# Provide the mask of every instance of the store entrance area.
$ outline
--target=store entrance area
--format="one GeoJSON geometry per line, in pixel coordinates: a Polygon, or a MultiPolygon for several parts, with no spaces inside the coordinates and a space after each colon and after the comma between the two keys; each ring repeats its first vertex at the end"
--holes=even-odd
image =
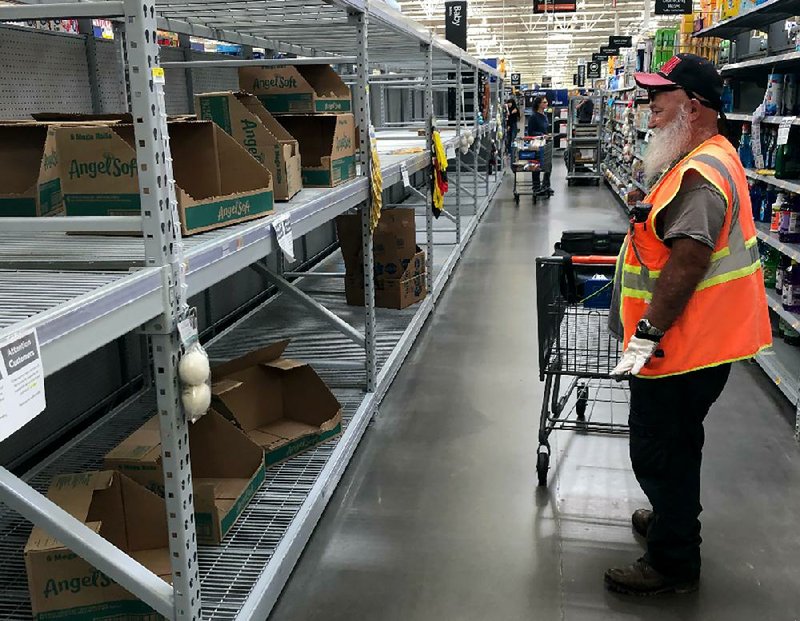
{"type": "Polygon", "coordinates": [[[698,593],[636,600],[607,592],[602,584],[605,568],[631,563],[643,553],[629,526],[631,512],[647,504],[629,466],[627,438],[555,432],[548,488],[536,484],[536,435],[543,391],[538,375],[534,257],[550,254],[563,229],[625,230],[626,218],[611,192],[604,186],[567,186],[563,160],[554,157],[552,199],[514,204],[510,173],[466,252],[457,271],[364,438],[271,615],[271,621],[355,620],[407,621],[618,620],[713,620],[796,619],[800,614],[800,537],[796,526],[800,502],[800,459],[792,433],[794,410],[756,364],[735,364],[728,386],[707,418],[703,473],[703,572],[698,593]]]}

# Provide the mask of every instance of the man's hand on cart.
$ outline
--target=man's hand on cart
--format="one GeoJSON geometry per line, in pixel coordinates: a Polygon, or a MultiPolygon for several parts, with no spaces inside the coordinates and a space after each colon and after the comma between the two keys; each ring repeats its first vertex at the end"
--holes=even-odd
{"type": "Polygon", "coordinates": [[[653,355],[663,356],[663,351],[658,349],[660,340],[664,335],[664,331],[652,325],[648,319],[644,318],[638,322],[636,330],[616,367],[611,372],[611,376],[619,380],[628,375],[638,375],[653,355]]]}
{"type": "Polygon", "coordinates": [[[638,375],[655,352],[658,346],[658,342],[635,336],[632,336],[626,349],[623,353],[617,366],[611,371],[610,375],[619,381],[625,377],[631,375],[638,375]]]}

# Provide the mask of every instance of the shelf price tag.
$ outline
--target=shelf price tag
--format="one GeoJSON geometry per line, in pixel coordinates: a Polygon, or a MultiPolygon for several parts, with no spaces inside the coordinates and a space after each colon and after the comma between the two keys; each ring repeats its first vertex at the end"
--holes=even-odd
{"type": "Polygon", "coordinates": [[[788,117],[783,117],[779,125],[777,139],[777,146],[786,145],[788,142],[789,135],[791,128],[797,117],[795,116],[790,116],[788,117]]]}
{"type": "Polygon", "coordinates": [[[46,406],[43,368],[36,329],[25,333],[18,333],[0,342],[0,440],[5,439],[41,413],[46,406]]]}
{"type": "Polygon", "coordinates": [[[404,188],[409,189],[411,188],[409,173],[405,161],[400,166],[401,176],[404,188]]]}
{"type": "Polygon", "coordinates": [[[165,84],[165,70],[161,67],[154,67],[151,71],[152,78],[155,84],[165,84]]]}
{"type": "Polygon", "coordinates": [[[271,223],[275,232],[277,241],[285,256],[291,261],[295,261],[294,250],[293,235],[291,225],[290,214],[286,213],[276,217],[271,223]]]}

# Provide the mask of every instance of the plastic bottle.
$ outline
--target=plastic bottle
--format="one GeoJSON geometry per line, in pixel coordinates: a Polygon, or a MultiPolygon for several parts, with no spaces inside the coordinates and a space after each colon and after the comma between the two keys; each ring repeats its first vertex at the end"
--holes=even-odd
{"type": "Polygon", "coordinates": [[[783,96],[783,86],[784,78],[783,74],[774,73],[769,75],[766,93],[765,106],[765,114],[769,116],[779,115],[782,106],[783,96]]]}
{"type": "Polygon", "coordinates": [[[776,250],[763,244],[761,254],[761,260],[765,286],[766,288],[774,289],[776,285],[776,274],[778,266],[780,262],[780,253],[776,250]]]}
{"type": "Polygon", "coordinates": [[[754,160],[752,150],[750,127],[750,124],[745,123],[742,127],[742,131],[738,151],[739,157],[742,164],[745,168],[754,168],[754,160]]]}
{"type": "Polygon", "coordinates": [[[784,309],[789,311],[796,312],[800,311],[800,269],[796,261],[792,261],[791,265],[786,271],[784,276],[782,292],[782,304],[784,309]]]}
{"type": "Polygon", "coordinates": [[[800,204],[796,201],[787,200],[783,203],[781,222],[781,228],[779,232],[779,241],[786,243],[796,243],[800,242],[800,204]]]}
{"type": "MultiPolygon", "coordinates": [[[[797,75],[793,74],[786,74],[784,77],[784,82],[782,104],[782,115],[791,115],[795,114],[797,101],[797,75]]],[[[723,92],[723,99],[724,97],[724,90],[723,92]]]]}
{"type": "Polygon", "coordinates": [[[784,192],[778,192],[775,202],[773,202],[771,209],[770,232],[779,233],[781,228],[782,211],[786,202],[784,192]]]}
{"type": "Polygon", "coordinates": [[[723,112],[728,113],[733,112],[734,106],[734,96],[732,87],[729,79],[725,79],[724,82],[723,89],[721,97],[722,107],[723,112]]]}
{"type": "Polygon", "coordinates": [[[800,333],[787,322],[785,320],[781,320],[779,328],[782,334],[784,342],[790,345],[796,346],[800,345],[800,333]]]}
{"type": "Polygon", "coordinates": [[[753,215],[754,220],[758,220],[758,215],[759,215],[763,192],[761,184],[755,183],[751,183],[749,186],[749,190],[753,215]]]}
{"type": "Polygon", "coordinates": [[[784,255],[781,255],[776,271],[775,290],[780,294],[782,294],[784,281],[785,281],[786,271],[790,265],[790,259],[784,255]]]}

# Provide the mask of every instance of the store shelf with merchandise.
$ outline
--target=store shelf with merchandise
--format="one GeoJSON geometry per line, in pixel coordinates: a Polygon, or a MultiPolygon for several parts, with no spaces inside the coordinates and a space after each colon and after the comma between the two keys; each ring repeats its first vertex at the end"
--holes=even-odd
{"type": "MultiPolygon", "coordinates": [[[[736,102],[737,110],[726,113],[731,128],[742,133],[737,139],[741,158],[748,165],[753,166],[752,132],[745,130],[753,124],[753,110],[763,103],[767,115],[760,119],[761,150],[764,169],[745,169],[759,201],[768,201],[766,216],[762,207],[757,219],[770,219],[771,203],[776,192],[783,192],[788,197],[800,193],[800,178],[793,178],[798,167],[798,113],[800,109],[796,94],[796,79],[791,74],[800,74],[800,41],[791,41],[788,30],[779,24],[800,14],[800,3],[796,0],[771,0],[695,33],[697,37],[718,37],[736,40],[738,44],[731,50],[747,56],[733,58],[719,70],[727,82],[729,108],[736,102]],[[758,49],[754,48],[745,34],[750,31],[760,31],[758,49]],[[786,78],[790,87],[783,88],[786,78]],[[786,133],[781,137],[780,125],[786,133]]],[[[765,372],[779,387],[797,409],[795,434],[800,441],[800,404],[798,398],[800,383],[800,347],[794,344],[799,317],[784,308],[779,294],[768,288],[767,294],[770,310],[779,322],[775,331],[774,348],[757,355],[756,360],[765,372]]],[[[756,222],[757,234],[761,243],[779,253],[788,260],[800,260],[800,245],[782,242],[778,233],[770,232],[769,222],[756,222]]]]}
{"type": "MultiPolygon", "coordinates": [[[[478,84],[433,77],[444,72],[476,76],[480,72],[498,78],[489,105],[498,110],[503,83],[496,71],[381,3],[270,0],[253,8],[220,1],[197,4],[177,2],[143,3],[129,1],[0,7],[0,20],[96,16],[121,18],[128,30],[122,44],[127,54],[140,171],[143,239],[65,234],[63,229],[77,226],[68,218],[5,220],[0,240],[0,340],[27,329],[37,330],[46,375],[66,368],[95,349],[144,325],[152,345],[155,387],[127,403],[33,468],[22,480],[0,468],[0,497],[7,504],[0,512],[3,587],[0,604],[3,619],[31,618],[22,551],[32,520],[159,613],[170,619],[266,619],[367,425],[409,351],[503,178],[488,155],[481,159],[481,146],[497,131],[493,120],[482,125],[459,109],[455,126],[442,124],[442,140],[452,148],[451,187],[440,219],[433,218],[426,174],[419,189],[405,178],[429,169],[434,88],[478,89],[478,84]],[[371,157],[367,141],[370,117],[368,90],[373,70],[411,72],[422,78],[407,86],[424,91],[424,122],[409,119],[405,126],[377,132],[377,146],[386,196],[404,196],[396,204],[414,207],[419,222],[417,244],[427,248],[429,295],[415,307],[399,312],[377,310],[371,295],[361,310],[344,304],[341,258],[335,254],[319,267],[339,274],[296,273],[278,287],[286,293],[271,298],[266,306],[208,344],[212,357],[220,362],[253,347],[255,340],[292,337],[291,355],[316,364],[344,407],[343,435],[268,470],[267,480],[221,546],[196,546],[191,481],[187,479],[189,456],[175,367],[180,351],[177,327],[185,299],[251,267],[267,278],[272,275],[259,263],[278,250],[275,221],[287,217],[296,239],[317,230],[354,207],[369,213],[372,192],[366,174],[371,157]],[[356,178],[330,189],[306,189],[269,216],[184,238],[180,247],[170,241],[178,214],[168,213],[171,160],[163,157],[167,132],[163,90],[157,79],[156,24],[170,31],[307,56],[311,62],[353,67],[353,99],[361,144],[356,178]],[[53,474],[100,467],[106,451],[155,412],[159,410],[165,459],[182,464],[173,477],[164,466],[173,580],[172,587],[40,496],[53,474]],[[478,138],[469,147],[460,140],[467,129],[478,138]],[[159,181],[146,187],[145,172],[159,181]],[[257,339],[248,330],[260,320],[257,339]]],[[[363,242],[365,291],[372,291],[371,235],[365,231],[363,242]]],[[[90,225],[102,234],[102,217],[90,225]]],[[[201,64],[184,63],[187,73],[201,64]]]]}

